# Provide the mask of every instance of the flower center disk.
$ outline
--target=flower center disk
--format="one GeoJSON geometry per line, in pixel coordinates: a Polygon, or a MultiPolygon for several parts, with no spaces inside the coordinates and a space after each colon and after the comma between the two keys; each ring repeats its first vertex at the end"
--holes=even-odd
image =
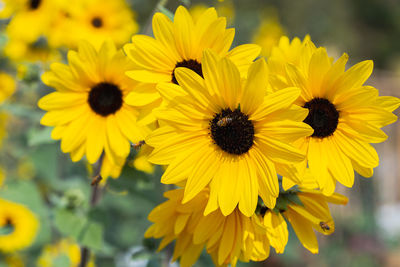
{"type": "Polygon", "coordinates": [[[102,19],[99,17],[94,17],[91,21],[91,23],[93,27],[98,28],[102,27],[103,23],[102,19]]]}
{"type": "Polygon", "coordinates": [[[29,8],[33,10],[37,9],[40,5],[41,1],[42,0],[30,0],[29,3],[29,8]]]}
{"type": "Polygon", "coordinates": [[[232,110],[229,108],[223,110],[214,117],[210,122],[211,137],[215,143],[224,151],[228,153],[236,155],[240,155],[245,153],[252,147],[254,138],[254,127],[253,123],[249,120],[247,115],[243,114],[239,109],[232,110]]]}
{"type": "Polygon", "coordinates": [[[309,109],[309,113],[304,122],[311,126],[314,130],[312,137],[322,138],[327,137],[333,134],[337,127],[339,118],[339,113],[336,109],[334,105],[328,100],[323,98],[315,98],[310,101],[306,103],[303,107],[309,109]]]}
{"type": "Polygon", "coordinates": [[[200,63],[196,60],[191,59],[189,60],[184,60],[176,64],[173,72],[172,73],[172,82],[178,85],[174,72],[176,68],[181,67],[185,67],[190,69],[195,72],[203,78],[202,68],[200,63]]]}
{"type": "Polygon", "coordinates": [[[90,90],[88,98],[88,102],[92,110],[96,113],[100,115],[105,117],[118,111],[122,107],[123,101],[122,97],[122,93],[118,86],[111,83],[103,82],[96,85],[90,90]]]}

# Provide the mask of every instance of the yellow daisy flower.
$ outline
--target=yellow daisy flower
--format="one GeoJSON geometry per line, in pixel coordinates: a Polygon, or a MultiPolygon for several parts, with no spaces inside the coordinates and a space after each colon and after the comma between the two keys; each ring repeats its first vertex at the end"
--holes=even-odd
{"type": "Polygon", "coordinates": [[[157,86],[161,94],[171,104],[156,111],[155,116],[159,119],[161,127],[146,138],[146,143],[155,148],[148,159],[155,164],[169,165],[161,179],[162,183],[175,184],[187,180],[183,201],[187,202],[210,183],[211,197],[205,213],[209,213],[220,207],[224,216],[229,214],[238,206],[245,215],[250,216],[254,213],[259,194],[269,208],[273,208],[279,191],[277,172],[289,173],[290,164],[304,160],[304,155],[288,143],[294,140],[312,134],[312,128],[302,122],[307,115],[307,110],[299,107],[292,107],[292,103],[297,99],[300,93],[299,89],[293,87],[266,95],[267,73],[265,61],[261,59],[252,64],[249,69],[247,81],[242,82],[238,68],[227,58],[220,59],[212,50],[207,50],[204,55],[202,66],[203,79],[195,72],[187,68],[176,68],[175,75],[181,87],[171,83],[161,83],[157,86]]]}
{"type": "Polygon", "coordinates": [[[125,71],[131,67],[131,63],[127,59],[121,50],[117,50],[111,42],[105,42],[99,51],[87,42],[82,42],[77,52],[71,50],[68,54],[69,65],[55,63],[51,65],[51,71],[46,72],[42,75],[42,79],[45,84],[56,89],[57,91],[43,97],[38,103],[39,107],[47,111],[40,122],[44,125],[55,127],[52,133],[52,138],[61,140],[61,148],[64,153],[71,153],[71,159],[78,162],[84,154],[90,163],[95,163],[104,150],[105,154],[104,160],[108,160],[115,165],[122,166],[130,151],[130,141],[134,143],[144,139],[149,130],[137,122],[139,110],[131,107],[125,101],[127,94],[136,87],[136,83],[124,75],[125,71]]]}
{"type": "MultiPolygon", "coordinates": [[[[297,62],[285,62],[285,74],[281,75],[280,71],[274,72],[276,64],[270,68],[271,82],[273,88],[278,89],[293,86],[301,88],[301,95],[295,103],[300,106],[309,109],[309,114],[304,121],[314,129],[314,134],[296,141],[297,147],[307,154],[307,162],[311,172],[318,181],[318,185],[325,194],[329,195],[333,193],[337,181],[348,187],[352,187],[354,180],[354,170],[366,177],[372,177],[373,169],[379,165],[379,160],[377,152],[369,143],[379,143],[385,141],[387,136],[380,128],[396,121],[397,117],[390,112],[400,105],[399,99],[392,97],[378,97],[378,90],[373,87],[364,84],[372,73],[373,65],[371,59],[357,64],[345,71],[345,65],[349,57],[345,53],[335,63],[327,54],[326,49],[322,47],[318,48],[308,39],[298,52],[297,62]],[[385,101],[393,102],[391,108],[383,108],[385,101]]],[[[276,62],[280,59],[271,57],[272,61],[276,62]]]]}
{"type": "Polygon", "coordinates": [[[2,199],[0,199],[0,229],[2,230],[0,234],[0,251],[8,253],[23,249],[30,246],[33,243],[37,233],[39,225],[39,222],[35,215],[28,209],[25,206],[2,199]]]}
{"type": "Polygon", "coordinates": [[[71,48],[75,48],[81,40],[85,40],[91,43],[98,50],[104,41],[104,40],[109,39],[113,40],[117,47],[121,47],[124,43],[128,42],[130,37],[138,31],[138,25],[134,19],[135,14],[127,4],[125,0],[71,0],[65,5],[58,14],[59,18],[55,19],[54,25],[49,33],[49,40],[50,46],[57,47],[62,46],[66,46],[71,48]]]}
{"type": "Polygon", "coordinates": [[[4,0],[5,7],[0,17],[6,17],[13,16],[7,27],[7,34],[26,42],[33,42],[36,40],[47,31],[53,18],[54,11],[56,10],[58,2],[63,0],[4,0]]]}
{"type": "MultiPolygon", "coordinates": [[[[227,24],[231,26],[235,19],[235,9],[232,0],[228,0],[230,1],[219,2],[221,3],[216,3],[215,8],[218,13],[219,14],[227,19],[227,24]]],[[[189,10],[195,24],[197,20],[202,17],[203,13],[210,7],[203,3],[198,3],[193,5],[192,5],[189,10]]]]}
{"type": "Polygon", "coordinates": [[[318,253],[318,242],[313,230],[314,229],[325,235],[329,235],[333,233],[335,229],[334,222],[329,210],[328,203],[338,204],[343,205],[347,204],[348,200],[345,196],[335,193],[330,196],[324,196],[321,191],[301,188],[280,193],[276,207],[272,210],[265,207],[258,208],[257,214],[263,218],[263,223],[267,230],[267,235],[272,247],[274,247],[277,253],[283,253],[288,240],[289,235],[286,222],[284,218],[290,223],[302,245],[313,253],[318,253]]]}
{"type": "Polygon", "coordinates": [[[0,104],[1,104],[15,92],[16,88],[16,83],[13,77],[6,73],[2,72],[0,72],[0,104]]]}
{"type": "Polygon", "coordinates": [[[160,244],[159,251],[173,241],[176,240],[172,261],[180,259],[180,267],[191,266],[196,262],[205,246],[207,252],[211,255],[216,266],[231,264],[235,267],[238,260],[249,262],[249,260],[258,261],[265,260],[269,255],[269,243],[262,223],[256,216],[250,217],[245,216],[237,209],[228,216],[224,216],[219,209],[206,216],[203,215],[209,196],[209,190],[206,188],[196,195],[196,197],[184,204],[181,203],[184,195],[184,189],[178,189],[169,191],[163,194],[168,200],[155,208],[149,215],[148,219],[154,223],[145,233],[145,237],[163,238],[160,244]]]}
{"type": "Polygon", "coordinates": [[[272,11],[268,13],[273,13],[262,20],[259,27],[253,35],[252,39],[254,43],[260,45],[262,49],[261,55],[265,57],[269,57],[273,48],[279,43],[281,37],[285,34],[285,30],[279,21],[278,17],[275,13],[277,11],[272,11]]]}
{"type": "Polygon", "coordinates": [[[235,29],[226,29],[226,19],[223,17],[218,17],[214,8],[209,8],[194,22],[188,11],[181,5],[176,11],[173,23],[168,17],[161,13],[156,13],[153,18],[153,33],[155,38],[143,35],[136,35],[132,37],[132,43],[124,46],[124,49],[127,55],[133,62],[134,68],[126,73],[128,76],[138,81],[148,83],[149,86],[144,87],[142,91],[133,92],[131,98],[136,100],[136,105],[142,102],[161,99],[154,85],[160,82],[169,82],[177,84],[177,80],[174,74],[175,68],[182,67],[187,67],[202,76],[202,71],[203,51],[208,48],[211,49],[220,56],[226,56],[232,60],[239,68],[242,73],[247,73],[247,69],[252,61],[260,54],[260,48],[256,45],[251,44],[241,45],[229,51],[234,37],[235,29]],[[146,98],[142,99],[145,92],[146,98]]]}
{"type": "Polygon", "coordinates": [[[11,60],[15,63],[34,62],[32,63],[38,62],[49,63],[58,61],[62,59],[60,52],[57,50],[49,47],[44,39],[40,38],[32,42],[28,42],[17,37],[10,37],[6,44],[4,48],[4,54],[11,60]]]}
{"type": "MultiPolygon", "coordinates": [[[[38,267],[56,267],[56,259],[61,256],[67,256],[69,260],[69,267],[78,267],[80,263],[81,259],[81,250],[78,244],[68,239],[61,239],[58,243],[50,245],[46,245],[37,261],[38,267]]],[[[90,261],[87,263],[87,267],[95,267],[93,254],[91,254],[90,261]]]]}

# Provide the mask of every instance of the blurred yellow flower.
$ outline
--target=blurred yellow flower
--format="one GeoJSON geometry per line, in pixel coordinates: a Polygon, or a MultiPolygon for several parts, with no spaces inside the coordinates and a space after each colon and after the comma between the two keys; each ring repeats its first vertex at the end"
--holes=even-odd
{"type": "Polygon", "coordinates": [[[150,174],[154,172],[155,166],[151,163],[148,160],[149,156],[151,153],[153,149],[149,146],[145,144],[141,146],[140,150],[131,163],[130,161],[130,166],[136,168],[136,169],[150,174]]]}
{"type": "Polygon", "coordinates": [[[7,136],[7,128],[8,118],[8,114],[4,112],[0,112],[0,148],[2,147],[3,141],[7,136]]]}
{"type": "MultiPolygon", "coordinates": [[[[137,122],[139,111],[126,103],[126,98],[129,92],[135,90],[137,83],[125,76],[125,71],[131,68],[131,64],[121,50],[117,50],[113,42],[105,42],[98,52],[89,42],[82,42],[77,52],[71,50],[68,54],[69,65],[57,63],[51,64],[51,71],[46,72],[42,75],[42,79],[45,84],[58,90],[41,98],[38,104],[40,108],[49,111],[42,117],[41,124],[48,126],[55,126],[52,132],[52,138],[61,140],[61,148],[64,153],[71,153],[72,161],[79,161],[85,154],[87,159],[91,164],[95,163],[103,152],[105,153],[104,160],[115,166],[123,166],[131,148],[129,141],[135,143],[143,140],[150,130],[137,122]]],[[[116,170],[108,173],[113,176],[120,171],[116,170]]]]}
{"type": "Polygon", "coordinates": [[[7,255],[5,259],[6,265],[8,267],[24,267],[25,265],[23,258],[18,254],[14,253],[10,255],[7,255]]]}
{"type": "MultiPolygon", "coordinates": [[[[215,5],[215,8],[217,12],[220,16],[226,17],[227,21],[228,26],[229,25],[233,24],[233,23],[235,19],[235,10],[234,6],[233,1],[229,0],[230,1],[218,1],[220,2],[215,5]]],[[[209,7],[203,3],[199,3],[191,6],[189,10],[194,22],[196,22],[203,14],[209,7]]]]}
{"type": "Polygon", "coordinates": [[[163,194],[168,200],[153,209],[148,218],[154,223],[145,233],[145,237],[163,238],[158,249],[160,250],[176,239],[172,261],[179,259],[181,267],[191,266],[194,265],[204,247],[211,256],[216,266],[231,264],[235,267],[238,260],[245,261],[261,261],[266,259],[269,255],[269,243],[262,223],[257,216],[246,217],[237,209],[228,216],[224,216],[220,210],[216,210],[206,216],[203,215],[209,196],[209,190],[206,188],[190,201],[182,205],[183,193],[184,189],[178,189],[169,191],[163,194]]]}
{"type": "MultiPolygon", "coordinates": [[[[41,254],[37,261],[38,267],[56,267],[56,260],[60,257],[65,256],[69,261],[69,267],[78,267],[81,260],[81,250],[78,244],[71,240],[67,239],[63,239],[56,244],[50,245],[46,245],[43,249],[41,254]]],[[[93,253],[90,259],[86,266],[89,267],[95,267],[94,258],[93,253]]]]}
{"type": "Polygon", "coordinates": [[[69,48],[76,48],[81,40],[85,40],[89,42],[98,50],[106,39],[110,39],[115,43],[118,48],[128,41],[131,36],[138,31],[138,25],[135,20],[135,14],[127,4],[125,0],[71,0],[57,13],[58,17],[54,21],[53,26],[48,35],[50,46],[54,47],[65,46],[69,48]]]}
{"type": "Polygon", "coordinates": [[[262,50],[261,55],[265,57],[269,57],[273,48],[273,47],[277,45],[281,37],[285,34],[285,30],[281,24],[276,16],[264,18],[261,22],[259,27],[253,35],[252,42],[261,46],[262,50]]]}
{"type": "Polygon", "coordinates": [[[0,189],[3,185],[6,177],[5,169],[4,171],[3,167],[0,166],[0,189]]]}
{"type": "Polygon", "coordinates": [[[31,43],[38,39],[41,35],[45,34],[49,27],[55,13],[59,0],[4,0],[5,7],[0,14],[0,17],[7,17],[12,16],[11,20],[7,27],[7,34],[13,38],[17,38],[22,41],[31,43]]]}
{"type": "Polygon", "coordinates": [[[8,253],[23,249],[30,246],[34,242],[39,226],[39,222],[35,215],[27,208],[25,206],[2,199],[0,199],[0,231],[1,229],[0,238],[0,251],[8,253]]]}
{"type": "Polygon", "coordinates": [[[4,52],[7,57],[15,63],[22,63],[26,62],[39,63],[49,63],[61,60],[61,55],[59,51],[48,46],[46,40],[42,37],[32,42],[28,42],[21,39],[17,37],[10,37],[7,43],[4,48],[4,52]]]}
{"type": "Polygon", "coordinates": [[[1,104],[15,92],[16,88],[16,83],[13,77],[6,73],[2,72],[0,72],[0,104],[1,104]]]}

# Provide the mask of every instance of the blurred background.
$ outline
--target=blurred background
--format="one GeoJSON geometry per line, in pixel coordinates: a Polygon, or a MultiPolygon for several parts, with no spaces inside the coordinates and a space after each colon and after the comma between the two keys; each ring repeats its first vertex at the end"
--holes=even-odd
{"type": "MultiPolygon", "coordinates": [[[[73,238],[78,239],[95,252],[95,265],[100,267],[167,266],[172,247],[156,254],[158,240],[144,240],[143,234],[150,224],[147,220],[148,213],[163,200],[162,193],[168,188],[158,182],[163,169],[135,161],[135,152],[131,155],[120,177],[116,180],[110,179],[103,191],[99,205],[89,210],[90,185],[92,174],[92,167],[83,161],[72,163],[69,156],[60,152],[60,143],[50,138],[50,129],[42,127],[39,122],[44,112],[38,109],[36,104],[39,98],[52,90],[41,83],[40,76],[51,62],[65,60],[66,47],[52,47],[46,36],[20,44],[25,50],[18,48],[9,30],[10,18],[0,19],[0,71],[7,73],[15,80],[16,89],[0,107],[0,187],[0,197],[27,205],[40,219],[40,232],[34,244],[25,250],[9,255],[0,255],[0,267],[11,266],[55,266],[59,267],[78,266],[71,263],[73,238]],[[83,237],[78,235],[84,220],[89,220],[94,226],[83,237]],[[50,259],[40,263],[40,257],[50,259]]],[[[308,34],[317,46],[326,46],[331,57],[338,58],[344,51],[350,55],[349,66],[366,59],[372,59],[376,68],[367,84],[380,89],[380,95],[400,96],[400,2],[396,0],[269,0],[181,1],[129,0],[128,4],[134,12],[132,16],[138,25],[137,33],[151,34],[151,17],[160,2],[164,4],[162,11],[173,13],[179,4],[188,5],[194,17],[210,6],[215,6],[220,16],[227,16],[229,25],[236,28],[235,45],[253,42],[263,46],[263,56],[268,57],[271,47],[276,45],[281,35],[303,38],[308,34]]],[[[373,178],[356,177],[355,184],[351,190],[338,185],[338,192],[350,197],[349,204],[343,207],[335,207],[332,211],[336,226],[336,232],[330,236],[319,235],[320,253],[315,256],[303,248],[291,229],[289,242],[283,255],[277,255],[272,248],[270,256],[265,262],[237,264],[241,266],[361,266],[366,267],[380,266],[395,267],[400,265],[400,129],[399,122],[384,128],[389,137],[385,143],[376,145],[381,163],[375,170],[373,178]]],[[[204,253],[195,266],[213,266],[210,257],[204,253]]],[[[8,1],[0,1],[0,11],[8,1]]]]}

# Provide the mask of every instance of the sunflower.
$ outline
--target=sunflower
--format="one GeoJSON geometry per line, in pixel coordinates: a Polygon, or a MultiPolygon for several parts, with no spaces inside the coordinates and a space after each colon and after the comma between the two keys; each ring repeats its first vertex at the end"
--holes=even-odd
{"type": "Polygon", "coordinates": [[[46,32],[50,26],[50,24],[53,19],[53,15],[58,7],[58,2],[63,0],[56,1],[52,0],[5,0],[5,6],[0,16],[4,18],[12,16],[11,20],[7,27],[7,34],[26,42],[33,42],[46,32]]]}
{"type": "Polygon", "coordinates": [[[52,133],[52,138],[61,140],[61,148],[64,153],[71,153],[72,161],[78,161],[85,155],[89,163],[95,163],[103,152],[105,152],[104,159],[117,166],[122,166],[130,151],[130,141],[135,143],[143,139],[149,130],[137,121],[139,110],[128,105],[125,101],[127,94],[136,88],[136,83],[123,74],[131,65],[121,50],[117,50],[112,42],[105,42],[99,51],[87,42],[82,42],[77,52],[71,50],[68,54],[69,65],[55,63],[51,65],[51,70],[42,75],[42,79],[45,84],[58,90],[41,98],[38,104],[40,108],[48,111],[43,117],[41,121],[43,125],[55,127],[52,133]]]}
{"type": "Polygon", "coordinates": [[[220,207],[224,215],[229,215],[239,204],[239,210],[248,216],[252,216],[256,207],[259,193],[267,206],[273,208],[278,194],[278,181],[276,169],[285,172],[290,169],[290,163],[304,161],[304,154],[289,144],[290,141],[312,134],[312,128],[302,122],[307,115],[307,110],[299,107],[292,107],[292,103],[297,99],[300,93],[299,89],[293,87],[266,95],[267,77],[265,60],[261,59],[250,65],[247,82],[241,82],[239,70],[229,58],[220,58],[210,50],[206,50],[203,59],[202,70],[204,80],[195,72],[187,68],[177,68],[174,73],[181,87],[171,83],[161,83],[157,86],[161,94],[171,104],[156,111],[155,116],[159,119],[161,127],[146,138],[146,143],[155,148],[148,159],[155,164],[169,165],[161,180],[163,184],[175,184],[187,180],[183,201],[187,202],[210,183],[211,197],[205,213],[209,213],[220,207]]]}
{"type": "Polygon", "coordinates": [[[288,240],[289,235],[286,220],[290,223],[298,238],[305,248],[314,254],[318,253],[318,243],[315,235],[313,229],[325,235],[329,235],[333,233],[335,229],[334,222],[329,210],[328,203],[338,204],[343,205],[347,204],[348,200],[345,196],[335,193],[330,196],[325,196],[322,192],[318,190],[299,187],[294,189],[280,192],[276,207],[272,210],[262,205],[259,205],[256,213],[263,218],[263,224],[267,230],[267,235],[272,247],[274,247],[277,253],[283,253],[288,240]]]}
{"type": "Polygon", "coordinates": [[[0,72],[0,104],[1,104],[15,92],[16,88],[16,83],[12,76],[4,72],[0,72]]]}
{"type": "MultiPolygon", "coordinates": [[[[69,267],[78,267],[81,260],[81,250],[78,244],[68,239],[63,239],[55,244],[45,246],[40,256],[37,261],[37,267],[56,267],[58,257],[66,256],[69,261],[69,267]]],[[[87,267],[95,267],[93,254],[91,254],[90,261],[88,262],[87,267]]]]}
{"type": "Polygon", "coordinates": [[[275,10],[271,10],[269,16],[265,16],[260,23],[259,27],[253,35],[252,39],[254,43],[260,45],[262,49],[261,55],[265,57],[269,57],[273,48],[277,45],[281,37],[285,34],[285,30],[281,24],[275,10]]]}
{"type": "Polygon", "coordinates": [[[370,59],[357,64],[345,71],[345,66],[348,59],[347,54],[343,54],[336,62],[329,58],[324,47],[317,48],[310,40],[306,40],[299,49],[299,41],[296,42],[296,51],[292,51],[286,44],[286,50],[280,49],[282,53],[279,57],[271,56],[272,65],[270,68],[271,84],[275,91],[290,86],[295,86],[301,89],[301,96],[297,99],[296,104],[309,110],[309,114],[304,121],[315,130],[312,134],[295,142],[296,146],[307,154],[307,162],[311,172],[318,181],[319,186],[324,194],[330,195],[334,192],[336,181],[348,187],[352,187],[354,180],[354,170],[364,177],[372,177],[373,169],[379,165],[379,160],[377,152],[369,143],[379,143],[385,141],[387,136],[380,128],[396,121],[397,117],[391,113],[400,104],[399,99],[392,97],[380,97],[376,88],[364,84],[371,74],[373,67],[373,63],[370,59]],[[292,59],[285,62],[284,55],[291,54],[285,58],[292,59]],[[276,66],[284,66],[285,72],[281,68],[276,66]],[[390,101],[390,107],[384,107],[390,101]]]}
{"type": "MultiPolygon", "coordinates": [[[[161,99],[155,87],[158,82],[168,82],[177,84],[177,80],[174,74],[174,70],[179,67],[187,67],[202,76],[202,71],[203,51],[208,48],[211,49],[221,56],[226,56],[232,60],[239,68],[242,73],[247,73],[247,69],[252,61],[260,54],[260,48],[256,45],[251,44],[241,45],[229,51],[235,34],[234,29],[226,29],[226,19],[223,17],[218,17],[214,8],[209,8],[194,22],[191,16],[183,6],[179,6],[176,11],[173,23],[168,17],[161,13],[156,13],[153,18],[153,33],[155,38],[143,35],[136,35],[132,37],[132,43],[124,45],[124,49],[127,55],[133,62],[134,68],[126,73],[127,75],[135,80],[147,83],[148,86],[143,88],[142,92],[133,92],[132,98],[137,99],[143,99],[143,92],[148,96],[143,100],[150,101],[152,96],[154,101],[161,99]]],[[[136,104],[141,103],[138,100],[136,104]]]]}
{"type": "Polygon", "coordinates": [[[106,39],[112,39],[118,48],[128,41],[130,37],[138,31],[138,25],[134,19],[135,15],[127,4],[125,0],[72,0],[62,7],[57,17],[54,21],[54,25],[49,33],[49,42],[51,46],[56,47],[63,46],[75,48],[81,40],[85,40],[94,45],[97,50],[101,45],[106,39]]]}
{"type": "Polygon", "coordinates": [[[55,62],[61,60],[61,54],[55,49],[49,47],[43,36],[32,42],[28,42],[24,40],[17,37],[11,37],[11,35],[4,48],[4,54],[11,60],[15,63],[35,62],[48,63],[55,62]]]}
{"type": "Polygon", "coordinates": [[[257,261],[265,260],[269,255],[269,243],[262,222],[255,216],[249,218],[245,216],[237,209],[229,215],[225,216],[218,210],[214,211],[206,216],[203,215],[209,196],[209,191],[207,187],[201,191],[195,198],[184,204],[182,202],[184,192],[183,188],[169,191],[163,194],[168,200],[155,208],[149,215],[149,220],[155,223],[145,232],[145,237],[163,238],[160,244],[159,251],[173,241],[176,240],[172,261],[180,259],[180,266],[191,266],[195,263],[204,247],[211,256],[216,266],[231,264],[232,266],[236,266],[238,259],[246,262],[250,260],[257,261]]]}
{"type": "Polygon", "coordinates": [[[35,215],[28,209],[25,206],[2,199],[0,199],[0,231],[1,229],[0,238],[0,251],[8,253],[23,249],[30,246],[33,243],[37,233],[39,225],[39,222],[35,215]]]}

